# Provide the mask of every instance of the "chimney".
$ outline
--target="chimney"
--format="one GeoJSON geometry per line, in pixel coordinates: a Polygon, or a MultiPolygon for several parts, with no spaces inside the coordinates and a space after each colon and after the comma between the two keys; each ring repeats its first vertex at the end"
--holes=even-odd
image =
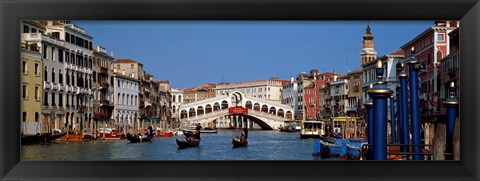
{"type": "Polygon", "coordinates": [[[47,21],[47,26],[52,26],[53,25],[53,21],[47,21]]]}
{"type": "Polygon", "coordinates": [[[115,52],[111,51],[111,56],[114,57],[114,53],[115,52]]]}
{"type": "Polygon", "coordinates": [[[294,81],[294,77],[292,75],[290,79],[291,81],[292,84],[294,81]]]}
{"type": "Polygon", "coordinates": [[[337,76],[336,73],[333,77],[333,81],[336,81],[337,80],[337,76]]]}

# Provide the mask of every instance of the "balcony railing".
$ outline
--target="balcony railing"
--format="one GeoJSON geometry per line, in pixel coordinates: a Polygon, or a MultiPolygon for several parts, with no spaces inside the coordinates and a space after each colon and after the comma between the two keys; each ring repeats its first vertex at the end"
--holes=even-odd
{"type": "Polygon", "coordinates": [[[357,107],[355,106],[351,107],[346,108],[346,111],[357,111],[357,107]]]}
{"type": "Polygon", "coordinates": [[[52,88],[52,84],[50,82],[44,81],[44,89],[51,89],[52,88]]]}
{"type": "Polygon", "coordinates": [[[22,33],[22,40],[29,41],[42,41],[57,45],[58,46],[63,47],[65,44],[66,43],[62,40],[57,39],[41,33],[22,33]]]}
{"type": "Polygon", "coordinates": [[[78,113],[82,113],[85,112],[87,107],[83,105],[77,107],[77,111],[78,113]]]}

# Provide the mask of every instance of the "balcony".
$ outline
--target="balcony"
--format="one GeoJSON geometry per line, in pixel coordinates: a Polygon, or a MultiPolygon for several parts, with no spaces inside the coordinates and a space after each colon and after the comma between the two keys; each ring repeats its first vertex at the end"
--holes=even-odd
{"type": "Polygon", "coordinates": [[[108,69],[104,67],[101,67],[99,74],[108,75],[108,69]]]}
{"type": "Polygon", "coordinates": [[[64,91],[65,90],[65,86],[61,85],[63,84],[58,84],[58,90],[60,91],[64,91]]]}
{"type": "Polygon", "coordinates": [[[52,89],[52,84],[50,82],[44,81],[44,85],[43,83],[44,87],[44,89],[52,89]]]}
{"type": "Polygon", "coordinates": [[[349,112],[356,112],[357,111],[357,107],[355,106],[351,107],[346,108],[346,111],[349,112]]]}
{"type": "Polygon", "coordinates": [[[52,85],[51,84],[52,90],[59,90],[59,86],[61,86],[57,83],[51,83],[52,85]]]}
{"type": "Polygon", "coordinates": [[[145,107],[152,106],[151,102],[149,101],[145,101],[145,107]]]}
{"type": "Polygon", "coordinates": [[[77,94],[81,94],[81,88],[79,87],[73,87],[73,91],[71,92],[75,92],[77,94]]]}
{"type": "Polygon", "coordinates": [[[419,95],[419,99],[422,100],[427,100],[427,94],[429,93],[420,93],[419,95]]]}
{"type": "Polygon", "coordinates": [[[87,107],[83,105],[77,107],[77,112],[80,113],[84,113],[86,111],[87,107]]]}
{"type": "Polygon", "coordinates": [[[113,106],[113,102],[112,102],[108,100],[105,99],[100,101],[101,105],[99,106],[113,106]]]}
{"type": "Polygon", "coordinates": [[[66,44],[65,43],[63,40],[61,40],[39,33],[22,33],[21,38],[23,40],[29,42],[38,42],[43,41],[41,42],[46,42],[62,47],[66,44]]]}

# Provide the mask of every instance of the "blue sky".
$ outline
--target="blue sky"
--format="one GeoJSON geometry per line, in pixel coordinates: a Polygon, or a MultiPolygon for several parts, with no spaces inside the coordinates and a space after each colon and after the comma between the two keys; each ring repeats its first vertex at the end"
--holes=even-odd
{"type": "MultiPolygon", "coordinates": [[[[359,53],[362,47],[362,38],[368,21],[72,21],[76,24],[85,29],[86,33],[94,37],[93,44],[105,47],[108,52],[113,51],[115,59],[128,58],[141,62],[144,66],[146,72],[152,74],[159,80],[169,80],[173,88],[188,88],[206,83],[233,82],[267,79],[273,77],[287,79],[302,72],[307,72],[314,68],[321,72],[334,70],[338,73],[345,73],[360,67],[360,60],[359,53]]],[[[394,52],[406,43],[433,25],[433,21],[369,21],[374,36],[375,48],[379,56],[394,52]]]]}

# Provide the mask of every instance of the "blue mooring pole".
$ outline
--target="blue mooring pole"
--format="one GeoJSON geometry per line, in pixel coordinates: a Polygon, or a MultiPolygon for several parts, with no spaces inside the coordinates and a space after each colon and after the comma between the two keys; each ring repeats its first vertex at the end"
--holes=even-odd
{"type": "Polygon", "coordinates": [[[399,94],[400,89],[400,85],[398,84],[396,88],[396,93],[397,107],[397,125],[398,123],[397,132],[397,140],[400,143],[402,143],[402,122],[401,115],[402,117],[401,110],[401,105],[400,92],[399,94]]]}
{"type": "MultiPolygon", "coordinates": [[[[419,87],[418,72],[420,68],[418,67],[419,61],[414,57],[415,51],[414,53],[414,49],[412,46],[412,58],[408,61],[409,69],[410,90],[411,114],[412,141],[411,143],[416,145],[418,146],[413,146],[413,150],[411,150],[415,153],[420,153],[421,151],[421,147],[417,145],[421,143],[420,126],[421,124],[419,111],[420,113],[419,96],[419,87]]],[[[413,160],[420,160],[422,159],[422,155],[413,155],[413,160]]]]}
{"type": "MultiPolygon", "coordinates": [[[[408,112],[408,106],[407,85],[407,80],[406,82],[407,75],[404,69],[400,72],[399,76],[400,80],[400,102],[401,107],[400,112],[401,110],[400,116],[400,120],[402,128],[401,131],[401,135],[400,144],[408,144],[409,142],[409,133],[408,112]]],[[[401,146],[401,151],[404,152],[408,152],[409,150],[408,146],[401,146]]],[[[402,62],[402,68],[404,68],[404,64],[402,62]]]]}
{"type": "MultiPolygon", "coordinates": [[[[449,96],[443,103],[445,106],[447,110],[446,111],[447,122],[446,127],[447,145],[446,149],[447,153],[453,153],[453,135],[458,108],[459,102],[457,98],[456,100],[455,93],[455,86],[454,82],[451,82],[449,89],[449,96]]],[[[453,159],[453,156],[449,156],[448,159],[453,159]]]]}
{"type": "Polygon", "coordinates": [[[390,105],[391,123],[390,121],[391,125],[391,142],[392,144],[395,143],[396,135],[396,128],[395,130],[396,126],[395,118],[394,101],[394,97],[395,96],[391,95],[390,100],[390,105]]]}
{"type": "Polygon", "coordinates": [[[393,92],[393,91],[386,86],[384,81],[382,82],[384,71],[381,60],[378,60],[376,67],[376,73],[378,80],[376,84],[373,88],[368,91],[368,94],[372,97],[373,103],[373,121],[374,119],[373,126],[374,131],[373,150],[373,160],[387,160],[387,100],[393,92]]]}
{"type": "MultiPolygon", "coordinates": [[[[371,99],[368,99],[364,104],[367,110],[367,115],[368,123],[367,121],[368,133],[368,142],[370,145],[368,148],[368,152],[369,158],[371,158],[373,157],[373,153],[372,149],[373,145],[373,113],[372,106],[373,108],[373,103],[371,99]]],[[[370,85],[370,87],[373,87],[373,85],[370,85]]]]}

